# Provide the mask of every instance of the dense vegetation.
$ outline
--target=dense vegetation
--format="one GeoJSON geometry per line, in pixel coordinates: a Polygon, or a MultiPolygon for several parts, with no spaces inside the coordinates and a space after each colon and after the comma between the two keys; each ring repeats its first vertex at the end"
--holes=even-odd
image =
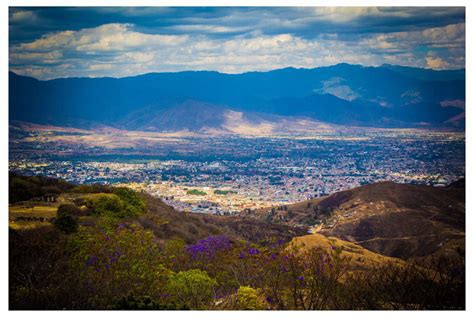
{"type": "Polygon", "coordinates": [[[9,202],[13,203],[43,196],[49,194],[58,194],[71,189],[75,186],[62,180],[38,176],[33,176],[29,177],[25,176],[20,176],[14,173],[10,173],[9,180],[9,202]]]}
{"type": "Polygon", "coordinates": [[[10,275],[10,309],[17,309],[262,309],[464,309],[464,256],[460,253],[456,258],[425,260],[418,262],[390,262],[359,269],[342,252],[348,248],[336,244],[327,250],[288,243],[288,230],[277,228],[272,233],[259,226],[260,233],[268,236],[238,236],[226,219],[200,218],[176,212],[160,202],[127,189],[92,186],[67,189],[74,194],[74,203],[59,205],[57,217],[52,225],[30,229],[10,230],[10,275]],[[179,218],[175,223],[187,225],[184,231],[172,222],[179,218]],[[185,230],[192,226],[195,232],[185,230]]]}

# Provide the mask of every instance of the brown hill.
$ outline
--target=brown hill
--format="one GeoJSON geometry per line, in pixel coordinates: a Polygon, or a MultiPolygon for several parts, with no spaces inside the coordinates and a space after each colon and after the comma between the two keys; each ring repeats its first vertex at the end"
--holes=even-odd
{"type": "Polygon", "coordinates": [[[422,257],[434,254],[439,255],[457,254],[464,251],[465,231],[465,182],[461,180],[448,187],[437,187],[380,182],[336,193],[326,197],[286,206],[276,207],[270,210],[263,210],[255,212],[257,217],[271,221],[278,221],[288,224],[306,224],[322,234],[335,237],[358,244],[370,250],[384,255],[406,259],[413,257],[422,257]]]}
{"type": "MultiPolygon", "coordinates": [[[[303,227],[295,227],[290,225],[269,223],[246,217],[232,216],[221,216],[193,213],[179,212],[159,199],[145,193],[139,193],[146,203],[147,212],[137,217],[127,218],[126,223],[139,223],[145,228],[152,230],[157,240],[164,241],[174,238],[180,238],[189,243],[214,235],[224,235],[235,240],[245,240],[255,243],[272,238],[288,242],[295,236],[305,235],[308,231],[303,227]]],[[[113,187],[102,185],[74,185],[59,179],[33,176],[23,176],[11,173],[9,181],[9,226],[14,229],[20,229],[50,226],[57,213],[58,207],[62,204],[72,204],[80,206],[84,205],[84,198],[92,194],[104,194],[113,192],[113,187]]],[[[80,222],[85,225],[95,224],[95,216],[81,216],[80,222]]]]}
{"type": "Polygon", "coordinates": [[[183,212],[178,212],[158,199],[146,194],[142,194],[146,199],[148,206],[149,212],[139,218],[139,222],[146,228],[152,229],[156,237],[163,240],[169,239],[175,237],[183,238],[186,242],[191,243],[211,235],[225,235],[237,240],[244,239],[255,243],[266,239],[273,238],[282,240],[286,242],[290,241],[293,237],[306,234],[306,229],[302,227],[297,227],[281,224],[275,224],[244,217],[234,216],[221,216],[200,214],[183,212]]]}
{"type": "Polygon", "coordinates": [[[390,263],[402,265],[403,261],[399,259],[382,255],[371,251],[359,245],[333,237],[327,237],[321,234],[311,234],[293,238],[290,243],[290,247],[295,247],[300,251],[304,251],[310,249],[319,248],[330,253],[332,249],[341,249],[340,257],[346,260],[352,271],[361,270],[366,270],[372,267],[375,267],[390,263]]]}

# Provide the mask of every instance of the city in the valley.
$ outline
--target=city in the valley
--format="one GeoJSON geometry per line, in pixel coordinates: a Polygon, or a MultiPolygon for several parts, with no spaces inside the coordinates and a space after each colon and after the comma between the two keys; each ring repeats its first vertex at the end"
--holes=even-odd
{"type": "Polygon", "coordinates": [[[131,149],[122,145],[128,137],[102,133],[117,144],[101,146],[93,145],[87,142],[79,142],[74,138],[88,136],[80,132],[58,132],[48,129],[11,132],[9,170],[22,174],[51,176],[77,183],[97,183],[123,185],[148,193],[160,198],[178,210],[223,215],[235,214],[247,209],[256,209],[298,202],[377,181],[388,180],[400,183],[424,184],[443,187],[465,175],[465,136],[463,132],[439,131],[412,129],[360,130],[353,132],[332,132],[310,136],[264,136],[244,137],[232,135],[222,136],[165,136],[153,145],[136,143],[131,149]]]}

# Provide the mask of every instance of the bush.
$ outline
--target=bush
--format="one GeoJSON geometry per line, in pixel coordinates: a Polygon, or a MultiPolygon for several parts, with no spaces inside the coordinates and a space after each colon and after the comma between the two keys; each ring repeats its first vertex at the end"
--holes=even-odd
{"type": "Polygon", "coordinates": [[[152,233],[135,224],[126,225],[122,223],[117,226],[109,226],[106,219],[98,222],[95,227],[84,227],[70,238],[70,247],[73,254],[70,259],[71,277],[77,278],[80,285],[74,288],[82,292],[80,297],[89,309],[107,309],[113,307],[118,299],[132,295],[137,296],[149,296],[161,304],[168,304],[167,300],[163,300],[166,285],[171,272],[163,266],[161,251],[155,241],[152,233]]]}
{"type": "Polygon", "coordinates": [[[18,177],[10,178],[9,189],[9,202],[14,203],[20,201],[28,200],[34,197],[42,196],[41,188],[36,184],[31,181],[18,177]]]}
{"type": "Polygon", "coordinates": [[[264,304],[263,302],[259,300],[258,295],[256,290],[248,286],[240,286],[237,293],[237,298],[238,306],[240,310],[260,310],[264,309],[264,304]]]}
{"type": "Polygon", "coordinates": [[[81,209],[75,205],[73,204],[61,204],[58,208],[57,213],[58,217],[60,215],[66,214],[64,215],[78,216],[82,216],[84,215],[81,209]]]}
{"type": "Polygon", "coordinates": [[[72,286],[62,285],[66,282],[70,282],[69,277],[67,281],[64,276],[68,269],[67,260],[68,260],[67,247],[67,242],[70,236],[65,235],[54,227],[38,227],[29,229],[15,230],[9,228],[9,288],[10,292],[9,303],[10,310],[20,310],[59,309],[66,307],[70,307],[70,303],[62,293],[65,289],[70,290],[72,286]]]}
{"type": "Polygon", "coordinates": [[[187,193],[189,195],[197,195],[201,196],[206,195],[208,194],[206,192],[194,189],[190,190],[188,190],[187,193]]]}
{"type": "Polygon", "coordinates": [[[75,187],[70,191],[73,193],[110,193],[110,187],[106,185],[96,184],[92,184],[90,185],[80,185],[75,187]]]}
{"type": "Polygon", "coordinates": [[[113,193],[118,196],[124,201],[128,204],[132,206],[141,214],[145,213],[147,209],[145,200],[139,196],[139,194],[131,189],[125,187],[121,187],[119,188],[114,188],[113,193]]]}
{"type": "Polygon", "coordinates": [[[169,290],[179,304],[186,306],[192,309],[201,309],[208,305],[212,299],[213,295],[213,289],[217,282],[208,276],[207,272],[196,269],[192,269],[187,271],[181,271],[175,274],[171,275],[168,285],[169,290]]]}
{"type": "Polygon", "coordinates": [[[42,187],[42,191],[45,195],[48,194],[61,194],[62,192],[62,191],[58,186],[50,185],[51,186],[46,186],[42,187]]]}
{"type": "Polygon", "coordinates": [[[95,215],[107,217],[119,218],[136,217],[140,215],[142,211],[133,206],[121,199],[118,195],[114,194],[95,194],[89,195],[85,198],[86,206],[92,210],[92,214],[95,215]]]}
{"type": "Polygon", "coordinates": [[[24,201],[47,194],[52,193],[58,194],[66,191],[72,188],[74,185],[62,180],[51,178],[36,176],[22,176],[14,173],[10,173],[9,178],[9,202],[12,203],[20,201],[24,201]]]}
{"type": "Polygon", "coordinates": [[[78,230],[78,226],[77,217],[65,212],[60,213],[59,211],[56,218],[53,222],[54,226],[61,231],[67,234],[70,234],[75,232],[78,230]]]}

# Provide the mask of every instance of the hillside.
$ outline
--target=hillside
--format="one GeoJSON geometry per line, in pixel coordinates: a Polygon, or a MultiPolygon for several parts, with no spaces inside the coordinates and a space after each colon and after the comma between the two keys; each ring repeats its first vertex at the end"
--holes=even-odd
{"type": "Polygon", "coordinates": [[[465,250],[465,193],[464,182],[461,180],[446,188],[438,187],[398,184],[390,182],[384,182],[367,185],[333,194],[326,197],[292,205],[278,207],[254,212],[258,218],[270,221],[278,221],[286,224],[315,225],[313,229],[323,235],[336,237],[360,245],[365,248],[383,255],[401,258],[405,259],[430,255],[452,255],[465,250]]]}
{"type": "MultiPolygon", "coordinates": [[[[174,238],[181,238],[187,243],[191,243],[209,236],[225,235],[234,240],[246,240],[257,243],[270,238],[278,238],[286,242],[290,241],[293,237],[302,235],[306,233],[306,228],[266,223],[247,218],[208,215],[179,212],[165,204],[159,199],[144,193],[139,194],[146,204],[148,210],[143,214],[134,218],[130,218],[127,223],[136,223],[153,232],[157,240],[164,241],[174,238]]],[[[56,179],[40,177],[28,177],[11,174],[10,181],[10,226],[16,229],[33,228],[44,226],[50,226],[55,217],[59,206],[67,204],[78,205],[83,205],[84,199],[92,195],[107,195],[114,191],[114,187],[102,186],[78,186],[56,179]],[[50,201],[48,197],[54,198],[54,202],[50,201]]],[[[89,225],[94,217],[85,213],[79,220],[80,224],[89,225]]]]}
{"type": "MultiPolygon", "coordinates": [[[[419,264],[381,255],[351,242],[319,234],[305,235],[306,228],[255,220],[248,217],[215,216],[178,212],[158,199],[128,189],[101,185],[74,185],[53,179],[10,175],[10,193],[18,195],[10,197],[9,214],[9,294],[10,309],[120,309],[174,310],[179,309],[290,309],[296,310],[337,309],[464,309],[464,262],[462,254],[439,258],[434,264],[427,261],[419,264]]],[[[378,192],[353,191],[355,196],[382,196],[378,192]]],[[[330,203],[343,207],[350,196],[339,197],[330,203]]],[[[459,189],[461,182],[451,189],[459,189]]]]}
{"type": "Polygon", "coordinates": [[[341,253],[340,254],[341,258],[347,259],[351,270],[353,271],[362,270],[366,270],[370,268],[384,265],[388,263],[393,263],[402,265],[403,261],[399,259],[382,255],[371,251],[359,245],[333,237],[327,237],[321,234],[310,234],[293,238],[290,243],[290,247],[298,247],[300,251],[308,251],[317,248],[322,249],[325,251],[330,251],[333,249],[340,249],[341,253]]]}
{"type": "Polygon", "coordinates": [[[388,127],[463,127],[465,102],[465,70],[437,71],[394,66],[364,67],[359,65],[340,64],[332,66],[309,69],[299,69],[289,68],[265,72],[252,72],[240,74],[227,74],[203,71],[197,72],[155,73],[123,78],[70,78],[41,81],[11,73],[9,78],[10,120],[42,124],[89,128],[98,125],[105,125],[128,130],[153,130],[157,131],[187,129],[191,131],[198,129],[203,125],[196,126],[196,118],[210,128],[218,128],[224,119],[220,114],[227,109],[237,112],[255,112],[260,114],[308,118],[317,122],[326,122],[331,124],[388,127]],[[175,107],[188,100],[197,101],[195,106],[184,110],[175,107]]]}

